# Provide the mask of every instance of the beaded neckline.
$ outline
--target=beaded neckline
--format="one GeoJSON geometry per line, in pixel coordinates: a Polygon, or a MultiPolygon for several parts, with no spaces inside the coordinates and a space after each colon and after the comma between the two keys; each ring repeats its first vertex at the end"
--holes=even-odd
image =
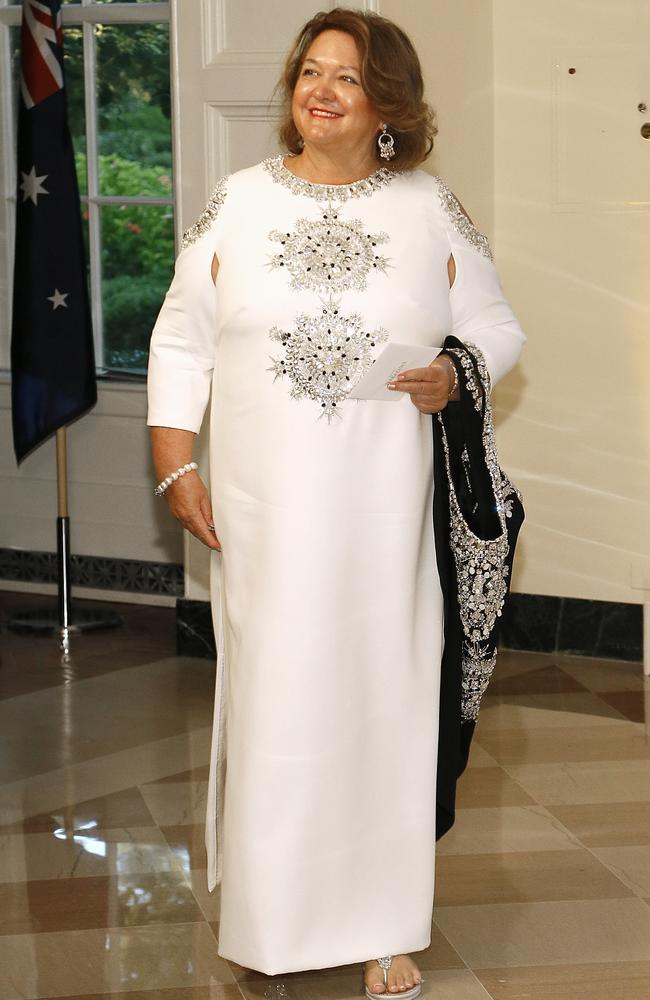
{"type": "Polygon", "coordinates": [[[263,161],[263,167],[271,176],[274,181],[283,185],[295,194],[314,198],[319,201],[329,200],[340,202],[353,198],[372,195],[374,191],[389,184],[399,172],[380,167],[374,173],[363,179],[345,184],[328,185],[309,181],[294,174],[284,165],[284,155],[280,154],[263,161]]]}

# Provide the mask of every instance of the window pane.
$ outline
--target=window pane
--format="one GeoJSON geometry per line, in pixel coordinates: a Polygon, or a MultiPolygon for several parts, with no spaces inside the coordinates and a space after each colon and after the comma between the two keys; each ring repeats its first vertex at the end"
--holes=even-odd
{"type": "Polygon", "coordinates": [[[85,116],[84,103],[84,79],[83,34],[80,26],[66,26],[64,30],[64,65],[68,119],[75,155],[80,192],[86,193],[87,188],[85,116]]]}
{"type": "Polygon", "coordinates": [[[101,209],[104,336],[104,367],[145,371],[151,330],[172,276],[174,252],[173,215],[172,206],[134,205],[109,205],[101,209]]]}
{"type": "Polygon", "coordinates": [[[171,195],[171,145],[169,47],[169,26],[164,23],[138,25],[96,25],[98,146],[100,156],[104,159],[100,192],[104,195],[171,195]],[[114,169],[108,169],[106,157],[115,163],[114,169]]]}

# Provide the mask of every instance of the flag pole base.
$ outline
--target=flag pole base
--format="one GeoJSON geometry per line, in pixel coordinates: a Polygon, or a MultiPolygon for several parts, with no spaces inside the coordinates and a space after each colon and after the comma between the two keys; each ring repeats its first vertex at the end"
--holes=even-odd
{"type": "Polygon", "coordinates": [[[33,609],[18,611],[6,624],[12,632],[34,635],[51,636],[55,635],[63,638],[66,629],[69,634],[78,634],[121,626],[123,622],[122,616],[111,610],[94,608],[83,609],[73,608],[70,614],[67,626],[61,626],[58,609],[33,609]]]}

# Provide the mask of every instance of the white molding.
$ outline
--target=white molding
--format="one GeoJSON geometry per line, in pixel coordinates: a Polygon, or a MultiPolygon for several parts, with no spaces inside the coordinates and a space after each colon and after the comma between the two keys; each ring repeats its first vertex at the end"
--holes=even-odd
{"type": "MultiPolygon", "coordinates": [[[[203,31],[203,68],[236,66],[237,68],[256,67],[277,67],[282,65],[292,40],[288,38],[284,47],[277,49],[237,49],[225,47],[227,6],[224,0],[220,0],[215,5],[213,0],[201,0],[201,15],[203,31]]],[[[352,3],[344,6],[358,7],[363,10],[378,13],[379,0],[366,0],[359,4],[352,3]]],[[[332,0],[323,6],[330,10],[337,6],[337,0],[332,0]]]]}
{"type": "Polygon", "coordinates": [[[211,189],[219,179],[231,172],[229,123],[236,122],[258,123],[262,125],[272,126],[279,117],[268,110],[280,106],[256,102],[242,102],[214,103],[210,102],[204,105],[205,127],[205,134],[208,140],[206,149],[207,165],[207,178],[211,189]]]}

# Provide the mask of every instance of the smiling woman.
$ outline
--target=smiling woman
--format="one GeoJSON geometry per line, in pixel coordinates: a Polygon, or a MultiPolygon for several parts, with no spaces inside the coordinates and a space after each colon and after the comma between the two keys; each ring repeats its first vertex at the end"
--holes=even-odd
{"type": "MultiPolygon", "coordinates": [[[[455,781],[463,768],[475,715],[495,660],[485,642],[501,610],[504,590],[505,517],[493,499],[490,526],[499,523],[497,559],[478,563],[453,522],[465,580],[479,566],[463,611],[478,627],[461,677],[460,648],[447,623],[458,618],[459,595],[450,591],[450,500],[438,486],[443,454],[431,418],[458,404],[471,423],[487,404],[488,387],[516,362],[524,337],[501,291],[486,238],[479,234],[442,181],[417,168],[431,148],[435,131],[413,45],[396,25],[376,15],[335,8],[306,23],[289,55],[281,85],[285,106],[281,154],[220,180],[202,215],[185,235],[171,285],[151,339],[148,419],[160,488],[173,515],[212,551],[213,603],[218,659],[206,831],[209,889],[221,884],[219,955],[270,975],[364,961],[366,990],[371,999],[389,990],[411,1000],[421,991],[421,974],[408,953],[430,945],[436,841],[453,824],[455,781]],[[385,345],[427,366],[407,370],[377,396],[350,397],[385,345]],[[210,493],[191,463],[193,443],[211,396],[210,493]],[[470,341],[473,361],[459,362],[459,341],[470,341]]],[[[502,481],[490,451],[495,484],[502,481]]]]}
{"type": "MultiPolygon", "coordinates": [[[[304,26],[287,58],[283,75],[278,85],[283,108],[279,132],[282,143],[289,152],[298,155],[303,149],[305,140],[295,113],[304,80],[311,78],[331,86],[338,80],[337,99],[348,97],[358,109],[365,108],[370,120],[373,108],[376,124],[377,116],[390,125],[396,144],[395,166],[406,169],[419,166],[431,151],[437,130],[431,108],[424,100],[424,90],[418,56],[408,36],[396,25],[387,19],[343,9],[318,14],[304,26]],[[362,92],[357,94],[358,106],[352,93],[354,89],[362,92]],[[340,61],[333,55],[337,49],[340,61]]],[[[368,151],[375,168],[382,161],[379,148],[368,151]]],[[[325,103],[324,110],[343,112],[343,108],[334,108],[325,103]]]]}

